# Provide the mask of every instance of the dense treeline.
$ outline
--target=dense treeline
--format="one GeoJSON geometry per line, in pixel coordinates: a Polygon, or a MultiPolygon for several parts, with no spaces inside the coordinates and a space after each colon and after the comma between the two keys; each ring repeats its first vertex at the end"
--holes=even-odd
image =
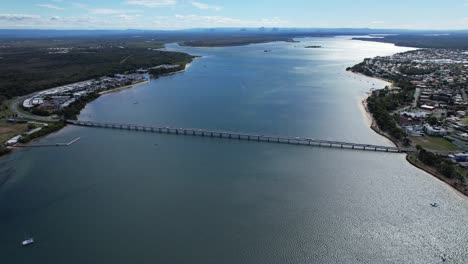
{"type": "Polygon", "coordinates": [[[254,36],[238,36],[234,37],[230,36],[226,37],[227,36],[219,36],[215,38],[207,38],[194,40],[184,41],[179,44],[184,46],[201,47],[219,47],[234,46],[238,46],[261,43],[265,43],[269,42],[278,41],[294,42],[291,36],[287,35],[259,36],[252,35],[254,36]]]}
{"type": "Polygon", "coordinates": [[[98,45],[91,43],[89,47],[71,46],[67,53],[60,53],[56,50],[50,50],[44,47],[4,47],[0,49],[0,95],[9,98],[28,94],[37,91],[103,76],[135,70],[139,68],[147,68],[163,64],[184,64],[192,61],[192,56],[184,53],[163,51],[144,47],[130,47],[107,45],[98,45]]]}
{"type": "Polygon", "coordinates": [[[399,70],[402,73],[408,75],[424,75],[433,73],[436,70],[427,68],[408,67],[400,67],[399,70]]]}
{"type": "Polygon", "coordinates": [[[367,76],[372,77],[375,75],[371,72],[367,66],[366,68],[366,60],[364,60],[364,61],[360,63],[353,66],[354,67],[349,67],[345,70],[349,71],[361,73],[367,76]]]}
{"type": "Polygon", "coordinates": [[[411,35],[405,34],[384,36],[383,38],[354,38],[359,40],[379,42],[392,43],[398,46],[412,47],[423,48],[435,48],[458,49],[468,49],[468,33],[459,33],[457,34],[443,34],[437,35],[415,34],[411,35]]]}
{"type": "Polygon", "coordinates": [[[407,81],[402,80],[394,84],[401,89],[399,92],[395,92],[387,88],[373,92],[373,94],[368,98],[367,102],[368,110],[373,116],[377,124],[381,130],[388,133],[397,140],[404,140],[407,144],[406,134],[397,125],[395,118],[389,113],[400,107],[413,101],[414,89],[415,89],[414,85],[407,81]]]}
{"type": "MultiPolygon", "coordinates": [[[[367,108],[374,118],[379,128],[383,131],[388,133],[394,138],[398,140],[403,140],[405,144],[409,144],[409,142],[404,131],[399,128],[396,121],[396,118],[389,113],[406,104],[411,103],[414,99],[414,92],[416,87],[405,77],[398,75],[393,75],[383,77],[393,81],[394,87],[398,87],[399,90],[392,90],[387,87],[382,90],[374,91],[371,96],[367,100],[367,108]]],[[[375,75],[366,67],[366,61],[346,69],[351,71],[360,73],[372,77],[375,75]]]]}
{"type": "Polygon", "coordinates": [[[462,179],[462,175],[457,171],[455,165],[449,161],[446,157],[440,156],[428,151],[419,146],[417,146],[418,154],[418,159],[425,164],[435,169],[440,173],[446,177],[451,179],[455,178],[458,179],[462,179]]]}
{"type": "Polygon", "coordinates": [[[178,67],[170,68],[163,68],[151,69],[149,72],[152,76],[156,78],[163,75],[172,73],[180,71],[185,69],[185,64],[183,65],[179,65],[178,67]]]}
{"type": "Polygon", "coordinates": [[[31,111],[32,114],[40,116],[48,116],[52,113],[50,112],[49,111],[37,108],[33,108],[31,111]]]}
{"type": "Polygon", "coordinates": [[[66,123],[63,121],[59,121],[61,122],[57,122],[51,123],[47,126],[44,127],[40,130],[32,134],[24,136],[18,141],[21,143],[27,143],[34,139],[44,136],[57,131],[64,127],[65,127],[66,123]]]}
{"type": "Polygon", "coordinates": [[[405,135],[403,131],[397,127],[396,121],[388,112],[387,108],[394,108],[397,103],[392,96],[382,96],[379,94],[375,93],[368,98],[367,105],[370,112],[374,118],[379,128],[383,131],[389,133],[393,137],[398,140],[403,139],[405,135]]]}
{"type": "Polygon", "coordinates": [[[67,107],[59,111],[58,114],[62,116],[65,119],[75,119],[78,117],[77,116],[86,105],[88,103],[96,99],[100,96],[99,93],[93,93],[86,96],[80,97],[78,100],[71,104],[67,107]]]}

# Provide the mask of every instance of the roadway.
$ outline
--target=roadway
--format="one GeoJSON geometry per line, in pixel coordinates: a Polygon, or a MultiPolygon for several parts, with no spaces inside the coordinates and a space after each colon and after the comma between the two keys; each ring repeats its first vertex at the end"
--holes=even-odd
{"type": "Polygon", "coordinates": [[[21,108],[22,106],[21,105],[25,99],[32,97],[38,93],[34,93],[32,94],[16,98],[10,105],[9,107],[11,111],[15,113],[19,118],[23,118],[37,121],[46,122],[52,122],[60,120],[56,117],[52,116],[41,116],[35,115],[24,111],[23,112],[21,108]]]}

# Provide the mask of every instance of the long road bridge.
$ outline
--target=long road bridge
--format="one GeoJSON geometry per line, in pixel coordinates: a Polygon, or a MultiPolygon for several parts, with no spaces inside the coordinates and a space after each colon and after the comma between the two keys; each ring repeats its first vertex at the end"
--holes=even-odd
{"type": "Polygon", "coordinates": [[[356,150],[374,151],[398,153],[406,153],[411,151],[411,149],[405,148],[355,143],[314,139],[310,138],[298,137],[274,136],[246,133],[225,131],[187,128],[178,128],[163,126],[147,126],[135,124],[88,121],[72,120],[65,120],[69,124],[79,126],[126,130],[138,131],[165,134],[206,137],[228,139],[275,143],[295,145],[312,146],[347,149],[356,150]]]}

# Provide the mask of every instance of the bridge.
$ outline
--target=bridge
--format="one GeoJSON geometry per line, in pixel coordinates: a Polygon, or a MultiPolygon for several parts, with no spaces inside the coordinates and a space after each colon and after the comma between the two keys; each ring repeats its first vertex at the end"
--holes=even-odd
{"type": "Polygon", "coordinates": [[[348,149],[353,150],[375,151],[397,153],[406,153],[411,151],[411,149],[405,148],[364,144],[336,141],[322,140],[300,137],[272,136],[247,133],[213,130],[186,128],[177,128],[165,126],[147,126],[135,124],[88,121],[72,120],[66,120],[66,123],[77,126],[92,127],[126,130],[138,131],[163,134],[168,134],[188,136],[193,136],[240,140],[285,144],[334,148],[348,149]]]}

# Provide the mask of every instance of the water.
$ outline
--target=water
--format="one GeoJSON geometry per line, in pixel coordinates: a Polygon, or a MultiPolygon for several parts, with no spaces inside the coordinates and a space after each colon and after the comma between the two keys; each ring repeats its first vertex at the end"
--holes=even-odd
{"type": "MultiPolygon", "coordinates": [[[[468,202],[450,187],[408,164],[403,155],[315,148],[125,131],[75,127],[68,128],[49,136],[42,142],[67,142],[79,136],[82,140],[67,148],[45,148],[17,151],[0,162],[0,170],[8,179],[0,188],[0,259],[2,263],[328,263],[439,263],[441,254],[447,254],[449,263],[468,263],[468,202]],[[27,249],[19,246],[24,233],[33,235],[37,243],[27,249]],[[431,208],[430,202],[438,202],[441,207],[431,208]]],[[[276,43],[224,48],[183,48],[173,44],[167,48],[204,56],[194,61],[185,73],[162,78],[134,88],[103,96],[85,107],[79,119],[241,131],[256,133],[310,137],[385,145],[390,143],[370,130],[369,122],[359,103],[370,88],[385,86],[384,82],[348,73],[344,70],[365,58],[408,50],[386,44],[355,41],[344,38],[301,39],[301,43],[276,43]],[[305,45],[322,45],[323,49],[304,49],[305,45]]]]}

